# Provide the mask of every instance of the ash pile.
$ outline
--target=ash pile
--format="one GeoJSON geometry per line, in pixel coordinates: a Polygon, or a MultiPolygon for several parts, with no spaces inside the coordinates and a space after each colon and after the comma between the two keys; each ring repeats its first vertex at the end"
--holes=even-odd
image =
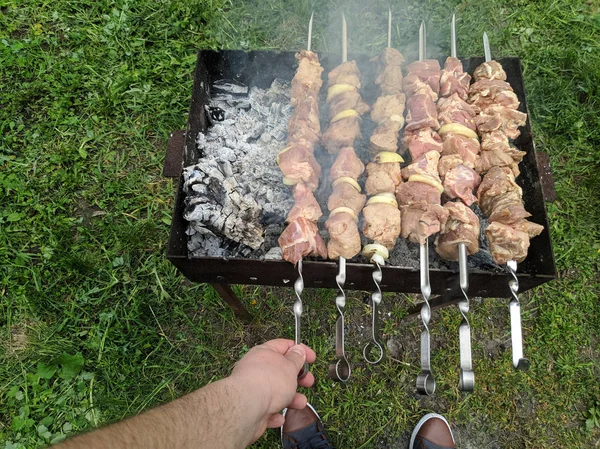
{"type": "Polygon", "coordinates": [[[184,168],[185,218],[188,222],[188,251],[190,257],[207,257],[281,258],[277,240],[285,226],[285,218],[293,203],[292,195],[281,179],[281,174],[276,162],[277,155],[286,145],[288,119],[292,112],[289,83],[276,79],[268,89],[252,88],[226,80],[217,81],[211,88],[211,102],[207,110],[211,124],[206,133],[199,133],[196,141],[201,157],[196,164],[184,168]]]}

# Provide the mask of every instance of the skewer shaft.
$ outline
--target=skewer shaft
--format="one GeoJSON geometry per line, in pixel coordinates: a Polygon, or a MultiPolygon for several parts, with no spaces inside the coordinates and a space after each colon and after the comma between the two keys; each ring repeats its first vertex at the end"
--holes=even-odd
{"type": "Polygon", "coordinates": [[[431,289],[429,273],[429,260],[428,255],[429,251],[428,242],[420,246],[420,272],[421,290],[424,301],[421,310],[421,317],[423,328],[421,335],[421,343],[420,347],[421,357],[421,372],[417,378],[417,391],[421,394],[431,395],[435,392],[436,385],[434,377],[431,372],[430,357],[430,333],[428,325],[431,317],[431,310],[429,300],[431,293],[431,289]]]}
{"type": "Polygon", "coordinates": [[[523,351],[522,326],[521,323],[521,309],[518,296],[519,284],[516,273],[517,269],[517,262],[513,260],[507,262],[507,267],[509,272],[513,279],[509,280],[509,286],[513,298],[509,304],[511,331],[512,357],[513,361],[513,365],[516,369],[523,370],[527,370],[530,365],[529,359],[524,358],[523,351]]]}
{"type": "Polygon", "coordinates": [[[372,260],[376,267],[372,274],[372,277],[376,287],[376,291],[372,293],[371,299],[372,305],[372,331],[371,340],[363,349],[363,356],[366,361],[371,364],[378,364],[383,360],[385,353],[384,349],[379,340],[379,323],[378,310],[382,300],[382,293],[380,285],[383,277],[382,275],[381,264],[384,263],[383,259],[378,260],[372,260]],[[372,359],[371,354],[374,348],[377,351],[376,356],[372,359]]]}
{"type": "MultiPolygon", "coordinates": [[[[303,306],[301,296],[304,289],[304,283],[302,273],[302,258],[297,263],[298,277],[294,284],[294,289],[296,296],[296,300],[293,306],[293,310],[295,321],[295,345],[301,344],[301,318],[303,311],[303,306]]],[[[308,366],[306,363],[298,375],[298,379],[304,377],[308,372],[308,366]]]]}
{"type": "Polygon", "coordinates": [[[457,52],[456,39],[457,41],[456,32],[456,16],[457,15],[453,14],[451,24],[451,56],[455,58],[457,57],[457,52]]]}
{"type": "Polygon", "coordinates": [[[387,47],[390,48],[391,48],[391,44],[392,26],[392,16],[391,7],[388,11],[388,30],[387,47]]]}
{"type": "Polygon", "coordinates": [[[469,286],[468,275],[467,252],[467,248],[465,243],[459,243],[459,273],[460,287],[464,298],[459,303],[459,309],[462,316],[462,321],[459,327],[460,368],[460,375],[459,388],[463,391],[473,392],[475,382],[472,361],[471,334],[470,325],[467,316],[469,309],[469,299],[467,293],[469,286]]]}
{"type": "Polygon", "coordinates": [[[483,43],[484,49],[485,61],[488,62],[492,61],[492,58],[490,48],[489,40],[486,32],[484,32],[483,35],[483,43]]]}
{"type": "Polygon", "coordinates": [[[346,21],[345,16],[346,15],[342,14],[342,62],[347,62],[347,25],[346,21]]]}
{"type": "Polygon", "coordinates": [[[307,50],[311,52],[312,38],[313,20],[314,16],[314,12],[312,12],[309,22],[308,31],[307,46],[307,50]]]}
{"type": "Polygon", "coordinates": [[[334,380],[345,382],[349,380],[351,373],[351,368],[345,354],[345,322],[343,309],[346,303],[346,298],[344,290],[344,286],[346,279],[346,259],[343,257],[339,257],[339,269],[336,281],[339,291],[336,300],[336,305],[339,315],[336,324],[336,361],[331,364],[329,368],[329,377],[334,380]]]}
{"type": "Polygon", "coordinates": [[[421,61],[425,59],[426,59],[426,35],[425,24],[426,23],[422,22],[421,23],[419,31],[419,60],[421,61]]]}

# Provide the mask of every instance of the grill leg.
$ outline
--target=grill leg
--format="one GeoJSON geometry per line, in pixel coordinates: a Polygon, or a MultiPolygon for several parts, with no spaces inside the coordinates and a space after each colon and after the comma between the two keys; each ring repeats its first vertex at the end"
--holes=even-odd
{"type": "Polygon", "coordinates": [[[246,309],[234,292],[229,284],[211,283],[212,287],[217,291],[219,295],[231,308],[238,319],[247,324],[252,321],[252,316],[246,309]]]}

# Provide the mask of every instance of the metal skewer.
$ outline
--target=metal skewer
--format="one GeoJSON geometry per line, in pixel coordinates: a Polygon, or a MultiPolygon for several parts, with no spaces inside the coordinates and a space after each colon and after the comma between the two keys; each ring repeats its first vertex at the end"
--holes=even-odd
{"type": "Polygon", "coordinates": [[[467,258],[467,248],[465,243],[460,243],[458,248],[459,258],[459,272],[460,288],[464,297],[458,304],[460,312],[462,316],[462,320],[459,326],[460,371],[460,375],[459,386],[460,390],[470,392],[474,391],[475,379],[472,362],[471,335],[470,325],[467,316],[469,309],[469,299],[467,293],[469,286],[467,258]]]}
{"type": "MultiPolygon", "coordinates": [[[[363,349],[363,357],[368,364],[377,364],[381,362],[385,355],[385,351],[379,340],[379,331],[380,327],[378,310],[382,300],[381,284],[383,276],[381,266],[385,264],[385,260],[380,255],[374,255],[370,260],[376,267],[372,274],[372,276],[376,289],[371,295],[372,311],[372,324],[371,341],[366,344],[363,349]],[[370,357],[376,348],[375,358],[370,357]]],[[[388,11],[388,34],[387,38],[388,48],[391,48],[392,18],[391,7],[388,11]]]]}
{"type": "MultiPolygon", "coordinates": [[[[460,312],[462,316],[462,320],[459,326],[460,373],[459,384],[459,389],[463,391],[472,392],[474,389],[475,380],[472,362],[471,331],[467,315],[469,311],[469,298],[467,293],[469,286],[467,255],[467,248],[465,243],[459,243],[458,249],[459,263],[459,274],[460,288],[464,298],[458,304],[460,312]]],[[[451,22],[451,56],[457,58],[456,17],[454,13],[451,22]]]]}
{"type": "Polygon", "coordinates": [[[386,264],[382,256],[374,255],[371,260],[375,264],[376,268],[372,273],[372,277],[376,287],[376,291],[372,293],[371,297],[372,307],[372,330],[371,341],[364,346],[363,351],[363,356],[366,362],[370,364],[378,364],[383,360],[385,353],[384,349],[378,339],[379,333],[379,324],[378,309],[382,299],[382,292],[380,286],[382,279],[382,274],[381,265],[386,264]],[[374,348],[377,350],[375,358],[371,358],[371,354],[374,348]]]}
{"type": "MultiPolygon", "coordinates": [[[[345,323],[343,310],[346,303],[346,297],[343,289],[346,279],[346,259],[340,255],[339,260],[339,270],[336,278],[336,282],[339,288],[339,292],[336,298],[336,305],[339,315],[336,324],[336,361],[329,366],[329,377],[334,380],[345,382],[349,380],[351,373],[351,369],[348,361],[345,355],[345,323]]],[[[347,27],[345,17],[342,13],[342,63],[347,62],[347,27]]]]}
{"type": "Polygon", "coordinates": [[[451,26],[451,57],[457,58],[456,33],[456,18],[455,14],[452,15],[451,26]]]}
{"type": "Polygon", "coordinates": [[[388,32],[387,47],[390,48],[391,48],[391,44],[392,26],[392,15],[391,8],[389,8],[388,13],[388,32]]]}
{"type": "MultiPolygon", "coordinates": [[[[295,321],[295,345],[301,344],[301,318],[303,311],[303,306],[302,302],[301,295],[304,289],[304,283],[302,273],[302,259],[300,259],[297,265],[297,268],[299,276],[294,284],[294,290],[297,298],[293,306],[293,310],[295,321]]],[[[306,362],[298,375],[299,379],[304,377],[308,372],[308,365],[306,362]]]]}
{"type": "MultiPolygon", "coordinates": [[[[517,263],[514,259],[507,262],[507,268],[512,278],[509,282],[509,287],[513,298],[509,304],[512,353],[513,365],[516,369],[523,370],[528,370],[530,366],[530,361],[526,358],[524,358],[523,349],[522,327],[520,302],[518,296],[519,284],[516,272],[517,270],[517,263]]],[[[483,43],[486,63],[492,60],[489,41],[487,33],[483,32],[483,43]]]]}
{"type": "MultiPolygon", "coordinates": [[[[297,264],[298,277],[294,284],[294,290],[297,298],[293,306],[293,311],[295,322],[295,345],[301,344],[301,318],[303,311],[303,307],[301,295],[304,289],[304,283],[302,273],[302,257],[297,264]]],[[[313,20],[314,12],[312,12],[308,27],[307,50],[311,52],[312,30],[313,20]]],[[[308,372],[308,365],[306,362],[302,369],[298,374],[298,378],[304,377],[308,372]]]]}
{"type": "Polygon", "coordinates": [[[339,288],[339,292],[336,298],[336,305],[339,315],[336,324],[336,361],[329,366],[329,378],[344,382],[349,380],[351,373],[351,368],[345,354],[345,323],[343,310],[346,303],[346,297],[343,289],[346,279],[346,259],[340,256],[339,261],[339,270],[336,278],[336,282],[339,288]]]}
{"type": "MultiPolygon", "coordinates": [[[[431,287],[429,273],[429,256],[428,239],[426,242],[420,246],[420,278],[421,290],[424,301],[421,310],[421,318],[423,326],[421,334],[421,373],[418,375],[416,383],[417,391],[421,394],[431,395],[435,392],[436,384],[435,379],[431,372],[430,355],[430,333],[428,325],[431,317],[431,308],[429,303],[429,299],[431,295],[431,287]]],[[[419,61],[426,59],[426,30],[425,23],[422,21],[419,32],[419,61]]]]}

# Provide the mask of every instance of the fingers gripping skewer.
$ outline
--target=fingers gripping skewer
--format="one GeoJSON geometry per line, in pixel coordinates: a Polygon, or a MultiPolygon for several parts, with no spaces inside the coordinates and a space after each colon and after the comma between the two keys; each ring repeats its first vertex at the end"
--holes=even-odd
{"type": "Polygon", "coordinates": [[[345,355],[345,323],[343,310],[346,303],[346,297],[343,289],[346,279],[346,259],[343,257],[339,257],[339,270],[336,278],[336,282],[339,288],[339,292],[336,298],[336,305],[339,315],[336,324],[336,356],[337,360],[329,366],[329,375],[332,379],[344,382],[349,380],[351,373],[351,369],[348,361],[345,355]]]}
{"type": "Polygon", "coordinates": [[[512,353],[513,365],[516,369],[523,370],[528,370],[530,365],[530,361],[524,357],[523,352],[522,330],[521,319],[521,310],[518,296],[519,284],[516,272],[517,268],[517,262],[513,260],[507,262],[507,268],[513,279],[509,281],[509,286],[513,298],[509,304],[511,331],[512,353]]]}
{"type": "MultiPolygon", "coordinates": [[[[299,276],[294,284],[294,290],[297,298],[293,306],[293,310],[295,321],[295,345],[301,344],[301,318],[303,311],[303,306],[302,302],[301,295],[304,289],[304,283],[302,273],[302,259],[300,259],[297,265],[297,268],[299,276]]],[[[308,364],[305,364],[299,373],[297,378],[303,378],[308,372],[308,364]]]]}
{"type": "MultiPolygon", "coordinates": [[[[530,361],[523,356],[523,346],[522,333],[521,312],[520,303],[518,298],[519,284],[516,272],[517,270],[517,263],[514,259],[507,262],[507,268],[512,278],[509,282],[509,286],[513,298],[509,304],[511,335],[513,365],[516,369],[523,370],[529,369],[530,361]]],[[[483,42],[485,58],[486,62],[490,62],[492,59],[489,41],[487,33],[483,32],[483,42]]]]}
{"type": "MultiPolygon", "coordinates": [[[[423,328],[421,335],[421,372],[417,378],[417,391],[421,394],[431,395],[435,392],[436,385],[434,377],[431,372],[430,357],[430,333],[428,325],[431,317],[431,310],[429,300],[431,293],[431,289],[429,273],[429,251],[428,240],[420,246],[420,270],[421,290],[424,301],[421,311],[421,317],[423,328]]],[[[419,32],[419,60],[424,60],[426,57],[426,30],[425,23],[422,21],[419,32]]]]}
{"type": "Polygon", "coordinates": [[[467,257],[467,247],[465,243],[459,243],[459,271],[460,287],[464,298],[459,303],[459,309],[462,316],[462,321],[459,327],[460,368],[460,375],[459,388],[463,391],[473,392],[475,383],[472,364],[471,333],[469,322],[467,316],[469,309],[469,299],[467,293],[469,287],[467,257]]]}

